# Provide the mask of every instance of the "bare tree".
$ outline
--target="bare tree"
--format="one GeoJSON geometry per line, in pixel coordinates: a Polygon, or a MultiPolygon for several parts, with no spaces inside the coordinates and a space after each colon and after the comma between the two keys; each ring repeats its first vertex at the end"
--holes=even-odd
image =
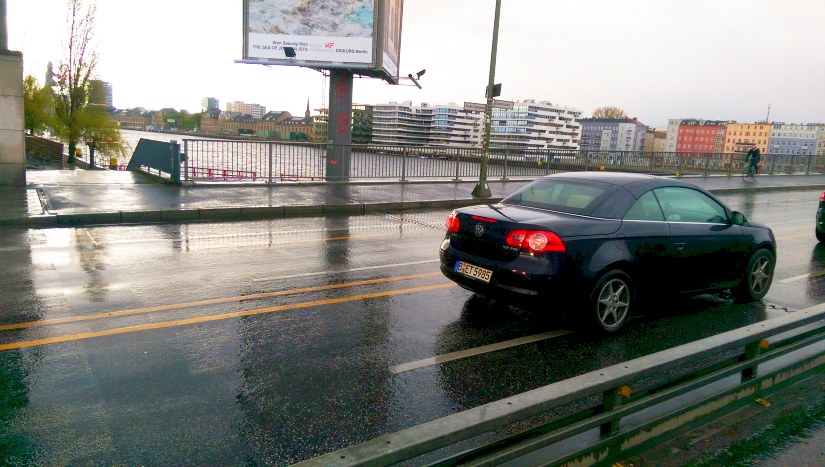
{"type": "Polygon", "coordinates": [[[622,109],[617,107],[609,106],[604,107],[598,107],[593,111],[592,118],[609,119],[621,119],[628,118],[627,113],[622,109]]]}
{"type": "Polygon", "coordinates": [[[93,0],[87,5],[84,0],[69,0],[67,21],[69,29],[64,59],[59,64],[57,76],[57,89],[55,103],[55,119],[54,130],[56,135],[67,143],[69,152],[67,162],[74,163],[77,145],[81,142],[88,144],[93,151],[96,147],[105,153],[119,154],[124,151],[118,144],[99,146],[100,141],[120,141],[119,131],[114,121],[95,98],[96,90],[92,81],[98,61],[98,55],[93,46],[96,6],[93,0]]]}

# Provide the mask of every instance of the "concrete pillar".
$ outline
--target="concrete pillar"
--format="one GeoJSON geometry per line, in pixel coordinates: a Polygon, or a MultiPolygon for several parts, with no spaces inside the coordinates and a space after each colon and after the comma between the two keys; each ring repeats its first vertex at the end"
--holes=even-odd
{"type": "Polygon", "coordinates": [[[26,185],[26,167],[24,125],[23,90],[23,59],[21,53],[5,50],[0,50],[0,185],[26,185]]]}
{"type": "Polygon", "coordinates": [[[352,127],[351,118],[352,114],[353,82],[353,74],[350,70],[334,69],[330,71],[330,83],[328,129],[328,144],[326,160],[326,181],[347,181],[350,174],[352,127]]]}

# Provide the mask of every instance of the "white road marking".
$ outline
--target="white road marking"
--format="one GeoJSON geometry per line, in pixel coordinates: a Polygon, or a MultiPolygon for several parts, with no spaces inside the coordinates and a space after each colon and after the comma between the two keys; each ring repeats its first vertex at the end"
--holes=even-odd
{"type": "Polygon", "coordinates": [[[778,281],[780,283],[786,284],[809,278],[813,278],[825,275],[825,270],[815,272],[811,273],[808,273],[788,278],[778,281]]]}
{"type": "Polygon", "coordinates": [[[446,354],[417,361],[405,363],[393,366],[389,369],[391,373],[396,374],[437,364],[456,360],[517,346],[566,335],[574,332],[570,330],[558,330],[519,338],[466,350],[446,354]]]}

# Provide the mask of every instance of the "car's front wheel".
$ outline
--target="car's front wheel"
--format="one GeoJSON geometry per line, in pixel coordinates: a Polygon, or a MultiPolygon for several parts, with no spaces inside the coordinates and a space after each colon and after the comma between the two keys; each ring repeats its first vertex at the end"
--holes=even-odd
{"type": "Polygon", "coordinates": [[[818,241],[821,242],[825,242],[825,232],[822,232],[818,230],[815,230],[815,234],[818,241]]]}
{"type": "Polygon", "coordinates": [[[732,291],[736,301],[743,303],[758,301],[762,299],[767,293],[771,285],[773,277],[775,262],[774,255],[769,251],[765,249],[759,249],[751,258],[748,264],[742,283],[732,291]]]}
{"type": "Polygon", "coordinates": [[[600,331],[610,333],[618,332],[623,327],[630,317],[631,305],[633,301],[633,291],[631,279],[623,271],[615,270],[604,274],[596,284],[591,293],[588,306],[588,320],[592,327],[600,331]]]}

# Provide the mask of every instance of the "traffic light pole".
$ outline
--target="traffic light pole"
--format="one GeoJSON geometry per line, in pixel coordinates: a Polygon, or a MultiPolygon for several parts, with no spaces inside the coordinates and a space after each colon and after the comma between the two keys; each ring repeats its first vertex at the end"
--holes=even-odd
{"type": "Polygon", "coordinates": [[[483,148],[481,156],[479,179],[478,183],[472,192],[472,196],[482,198],[491,198],[492,194],[487,183],[487,166],[489,158],[492,111],[492,104],[494,95],[495,71],[500,12],[501,0],[496,0],[495,14],[492,45],[488,85],[486,95],[485,122],[485,130],[483,138],[483,148]]]}

